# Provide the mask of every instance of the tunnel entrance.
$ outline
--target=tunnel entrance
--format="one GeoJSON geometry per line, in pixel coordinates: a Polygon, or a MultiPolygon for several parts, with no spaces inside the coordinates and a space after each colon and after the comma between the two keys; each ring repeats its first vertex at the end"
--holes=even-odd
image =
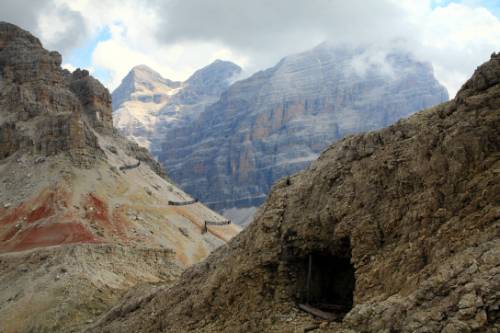
{"type": "Polygon", "coordinates": [[[333,321],[341,321],[345,314],[350,311],[353,305],[353,296],[355,285],[355,271],[353,266],[350,261],[350,248],[348,254],[339,256],[322,253],[311,253],[301,260],[297,276],[298,298],[299,308],[305,311],[322,318],[333,321]]]}

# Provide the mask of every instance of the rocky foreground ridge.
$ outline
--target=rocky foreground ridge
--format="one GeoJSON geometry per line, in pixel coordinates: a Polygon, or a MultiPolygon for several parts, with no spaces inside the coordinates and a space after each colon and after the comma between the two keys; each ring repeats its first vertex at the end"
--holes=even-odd
{"type": "Polygon", "coordinates": [[[107,310],[132,286],[147,283],[172,283],[183,269],[201,260],[217,247],[226,243],[239,229],[231,225],[204,227],[204,220],[225,220],[199,202],[175,207],[168,202],[190,202],[191,197],[171,183],[160,166],[145,149],[119,135],[112,125],[111,96],[106,88],[84,70],[69,71],[61,69],[61,54],[44,50],[39,40],[27,32],[11,24],[0,22],[0,333],[38,332],[76,332],[107,310]]]}
{"type": "Polygon", "coordinates": [[[498,332],[500,328],[500,104],[500,54],[493,54],[490,60],[478,68],[452,101],[418,113],[382,130],[348,137],[329,147],[307,170],[277,182],[253,223],[223,248],[217,250],[201,263],[187,270],[173,287],[158,287],[145,296],[129,298],[106,315],[88,332],[305,332],[317,329],[329,332],[498,332]],[[321,320],[297,308],[304,303],[328,313],[332,322],[321,320]]]}

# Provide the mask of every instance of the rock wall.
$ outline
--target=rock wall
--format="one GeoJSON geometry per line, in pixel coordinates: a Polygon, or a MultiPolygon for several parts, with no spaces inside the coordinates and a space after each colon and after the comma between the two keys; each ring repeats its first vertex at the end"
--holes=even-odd
{"type": "MultiPolygon", "coordinates": [[[[202,263],[187,270],[176,285],[168,289],[160,289],[111,310],[90,332],[266,332],[309,331],[320,327],[327,332],[496,332],[500,329],[500,205],[500,135],[500,54],[493,54],[491,60],[479,67],[454,100],[422,112],[382,130],[349,137],[329,147],[307,170],[278,182],[257,214],[256,220],[225,247],[217,250],[202,263]],[[297,303],[304,302],[302,281],[307,271],[307,259],[311,256],[332,258],[343,265],[335,266],[324,279],[333,281],[353,270],[352,307],[345,316],[340,312],[335,322],[322,322],[297,309],[297,303]]],[[[314,266],[313,275],[325,270],[314,266]]],[[[334,298],[329,301],[334,304],[340,300],[334,298]]]]}
{"type": "Polygon", "coordinates": [[[108,90],[84,70],[77,70],[72,73],[61,69],[61,54],[44,50],[39,40],[26,31],[7,23],[0,23],[0,107],[0,157],[5,158],[20,150],[31,153],[47,156],[65,152],[71,155],[75,163],[81,166],[90,166],[96,158],[103,158],[104,155],[98,146],[94,131],[108,134],[112,133],[112,121],[111,98],[108,90]]]}
{"type": "Polygon", "coordinates": [[[89,75],[88,71],[78,69],[71,74],[69,86],[71,90],[79,99],[83,107],[84,113],[90,120],[93,128],[104,130],[108,133],[112,132],[113,126],[111,104],[111,96],[106,88],[98,81],[89,75]]]}

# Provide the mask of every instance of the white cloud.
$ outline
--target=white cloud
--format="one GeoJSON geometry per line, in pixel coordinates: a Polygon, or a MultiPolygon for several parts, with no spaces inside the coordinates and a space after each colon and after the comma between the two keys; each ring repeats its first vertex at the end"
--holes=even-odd
{"type": "Polygon", "coordinates": [[[64,3],[57,0],[3,0],[0,4],[0,19],[20,26],[24,29],[28,30],[36,35],[41,39],[45,47],[63,52],[79,46],[88,36],[88,32],[86,22],[83,18],[80,12],[73,10],[64,3]]]}
{"type": "MultiPolygon", "coordinates": [[[[500,19],[481,6],[481,0],[457,0],[455,4],[440,0],[382,0],[376,1],[352,0],[348,2],[339,0],[256,0],[252,1],[236,0],[142,0],[41,0],[32,5],[26,0],[6,0],[0,6],[0,18],[25,24],[51,46],[61,46],[63,54],[81,38],[88,38],[89,33],[95,37],[104,28],[110,28],[112,38],[98,43],[93,53],[91,66],[97,74],[104,72],[108,73],[104,83],[112,90],[133,66],[143,63],[157,70],[165,77],[176,80],[183,80],[194,71],[218,58],[235,61],[249,73],[274,65],[283,56],[310,48],[327,39],[334,43],[375,44],[378,49],[393,48],[395,44],[408,49],[424,60],[432,63],[437,77],[453,95],[478,64],[488,59],[490,53],[498,50],[500,43],[500,19]]],[[[359,69],[364,69],[360,58],[359,69]]],[[[369,59],[373,63],[378,59],[369,59]]]]}
{"type": "Polygon", "coordinates": [[[196,70],[219,58],[232,60],[244,64],[246,58],[236,55],[230,50],[214,43],[193,43],[187,42],[168,45],[155,44],[154,40],[148,40],[153,34],[145,32],[142,38],[135,38],[129,35],[129,29],[121,25],[112,25],[111,30],[111,39],[98,43],[92,55],[92,62],[95,67],[106,71],[110,79],[105,84],[112,90],[117,86],[134,65],[145,64],[154,69],[167,78],[174,80],[184,80],[196,70]]]}
{"type": "Polygon", "coordinates": [[[408,11],[409,15],[418,26],[414,29],[414,33],[411,37],[414,41],[412,51],[422,59],[433,63],[435,74],[439,81],[447,87],[452,97],[477,66],[488,59],[491,53],[500,49],[500,20],[485,8],[463,4],[452,3],[444,7],[438,7],[433,10],[408,11]]]}
{"type": "Polygon", "coordinates": [[[64,69],[67,69],[68,71],[73,72],[75,69],[76,71],[76,67],[68,63],[64,63],[60,66],[64,69]]]}
{"type": "Polygon", "coordinates": [[[104,28],[108,28],[111,34],[110,39],[98,42],[92,56],[92,64],[96,73],[103,72],[107,74],[103,81],[110,90],[114,89],[133,66],[140,64],[145,64],[156,70],[165,77],[174,80],[184,80],[196,70],[219,58],[236,62],[243,65],[248,62],[247,58],[234,50],[216,42],[194,41],[186,41],[174,43],[163,43],[158,40],[157,33],[162,18],[158,15],[158,9],[147,1],[140,2],[127,0],[121,2],[108,0],[97,1],[89,0],[59,0],[70,6],[72,10],[79,11],[87,21],[89,26],[93,27],[95,36],[104,28]]]}

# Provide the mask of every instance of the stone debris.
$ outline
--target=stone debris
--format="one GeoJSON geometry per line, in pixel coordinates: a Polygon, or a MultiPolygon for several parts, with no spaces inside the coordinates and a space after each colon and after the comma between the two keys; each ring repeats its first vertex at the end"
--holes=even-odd
{"type": "Polygon", "coordinates": [[[44,157],[37,157],[34,161],[35,164],[40,164],[45,162],[46,160],[46,158],[44,157]]]}

